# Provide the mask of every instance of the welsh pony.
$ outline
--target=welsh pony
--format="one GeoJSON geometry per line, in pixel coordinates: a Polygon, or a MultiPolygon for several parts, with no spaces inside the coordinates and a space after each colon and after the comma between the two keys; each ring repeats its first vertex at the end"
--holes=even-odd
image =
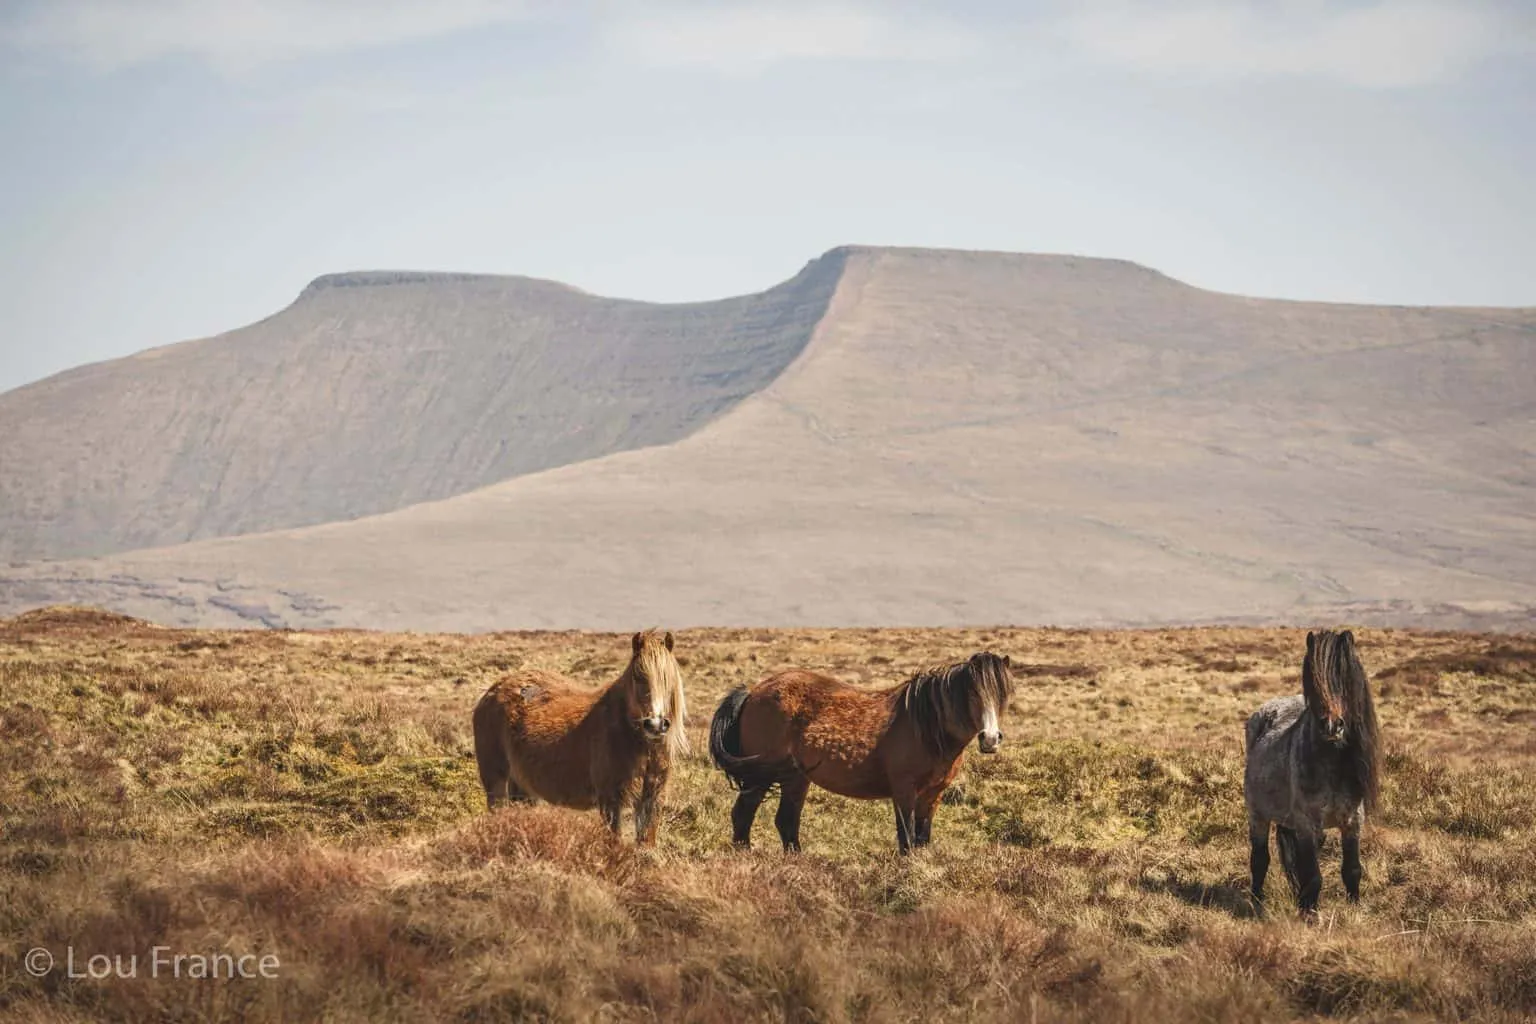
{"type": "Polygon", "coordinates": [[[1343,882],[1350,902],[1358,902],[1361,875],[1360,834],[1367,813],[1375,813],[1379,796],[1380,735],[1372,695],[1350,631],[1309,633],[1302,669],[1302,694],[1276,698],[1262,705],[1246,722],[1244,793],[1249,819],[1252,895],[1257,907],[1263,907],[1264,884],[1269,864],[1269,829],[1273,822],[1282,866],[1303,919],[1314,919],[1322,881],[1318,857],[1325,828],[1338,828],[1341,833],[1343,882]]]}
{"type": "Polygon", "coordinates": [[[509,675],[488,688],[473,710],[473,731],[480,778],[491,809],[509,800],[542,799],[550,803],[580,809],[597,808],[606,824],[618,835],[622,810],[632,805],[637,843],[654,846],[660,802],[673,759],[687,750],[685,697],[672,634],[648,632],[633,635],[631,661],[617,680],[602,690],[591,691],[555,673],[533,670],[509,675]]]}
{"type": "Polygon", "coordinates": [[[774,785],[781,789],[775,824],[786,851],[800,850],[799,821],[810,784],[856,799],[890,799],[895,811],[897,848],[903,855],[929,843],[936,804],[959,770],[962,753],[974,737],[981,753],[994,754],[1003,738],[999,724],[1013,689],[1009,659],[985,651],[957,663],[920,672],[901,684],[877,692],[861,689],[810,671],[790,669],[768,677],[751,688],[739,687],[725,697],[713,717],[710,733],[710,755],[739,792],[732,812],[733,838],[737,846],[750,847],[750,832],[758,808],[774,785]]]}

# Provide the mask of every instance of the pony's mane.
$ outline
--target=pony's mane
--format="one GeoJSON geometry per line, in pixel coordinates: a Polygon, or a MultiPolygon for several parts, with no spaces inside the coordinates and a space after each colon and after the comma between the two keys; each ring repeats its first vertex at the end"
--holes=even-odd
{"type": "Polygon", "coordinates": [[[686,701],[680,667],[671,649],[667,646],[663,636],[654,630],[641,633],[641,644],[620,680],[620,684],[627,684],[637,672],[649,680],[653,691],[661,693],[672,725],[664,738],[669,753],[674,756],[680,756],[688,751],[689,745],[686,728],[686,701]]]}
{"type": "Polygon", "coordinates": [[[970,726],[969,692],[974,688],[984,699],[991,697],[1000,713],[1011,693],[1011,675],[1002,657],[983,651],[964,661],[930,668],[919,672],[891,690],[894,710],[911,715],[925,744],[938,752],[954,743],[950,728],[955,725],[970,726]]]}
{"type": "Polygon", "coordinates": [[[1367,811],[1374,812],[1379,796],[1380,735],[1373,699],[1365,672],[1356,654],[1353,635],[1347,630],[1342,632],[1322,631],[1309,635],[1308,652],[1303,663],[1303,685],[1309,703],[1319,699],[1331,700],[1341,713],[1348,728],[1352,765],[1367,811]]]}

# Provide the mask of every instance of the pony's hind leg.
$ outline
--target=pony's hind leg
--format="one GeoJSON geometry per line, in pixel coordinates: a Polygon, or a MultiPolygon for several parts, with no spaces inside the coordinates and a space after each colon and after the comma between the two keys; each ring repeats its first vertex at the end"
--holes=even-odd
{"type": "Polygon", "coordinates": [[[500,771],[496,772],[491,780],[487,781],[486,772],[482,768],[481,775],[482,785],[486,788],[489,804],[492,808],[509,804],[525,804],[535,802],[535,797],[521,786],[512,772],[509,764],[500,771]]]}
{"type": "Polygon", "coordinates": [[[1250,819],[1249,829],[1250,851],[1251,895],[1255,908],[1262,912],[1264,905],[1264,889],[1270,862],[1269,838],[1270,830],[1270,822],[1250,819]]]}
{"type": "Polygon", "coordinates": [[[501,706],[492,699],[489,691],[475,707],[472,719],[476,760],[479,777],[486,795],[488,808],[492,810],[509,799],[512,770],[505,713],[501,706]]]}
{"type": "Polygon", "coordinates": [[[1322,881],[1318,858],[1319,848],[1318,837],[1315,833],[1277,826],[1276,831],[1277,844],[1280,849],[1281,859],[1302,917],[1309,920],[1315,917],[1322,881]]]}
{"type": "Polygon", "coordinates": [[[1297,842],[1295,830],[1285,826],[1275,825],[1275,840],[1278,850],[1282,868],[1293,897],[1299,893],[1300,885],[1297,863],[1297,842]]]}
{"type": "Polygon", "coordinates": [[[775,817],[775,825],[780,835],[785,852],[798,852],[800,848],[799,829],[802,812],[810,784],[809,778],[802,774],[782,782],[780,786],[781,792],[779,805],[775,817]]]}
{"type": "Polygon", "coordinates": [[[1361,895],[1359,890],[1362,873],[1362,867],[1360,857],[1360,828],[1358,822],[1353,822],[1341,828],[1342,864],[1342,877],[1349,902],[1358,903],[1361,895]]]}
{"type": "Polygon", "coordinates": [[[511,767],[505,758],[496,756],[500,751],[491,750],[479,753],[478,761],[479,776],[486,795],[488,808],[494,810],[498,805],[507,803],[513,796],[513,791],[517,788],[511,779],[511,767]]]}
{"type": "Polygon", "coordinates": [[[489,781],[482,777],[482,784],[485,788],[488,810],[495,810],[498,806],[508,803],[510,799],[507,780],[502,778],[499,782],[489,781]]]}
{"type": "Polygon", "coordinates": [[[753,823],[759,807],[767,795],[770,787],[765,785],[751,788],[743,788],[739,794],[732,809],[733,844],[740,848],[749,848],[751,844],[750,836],[753,823]]]}

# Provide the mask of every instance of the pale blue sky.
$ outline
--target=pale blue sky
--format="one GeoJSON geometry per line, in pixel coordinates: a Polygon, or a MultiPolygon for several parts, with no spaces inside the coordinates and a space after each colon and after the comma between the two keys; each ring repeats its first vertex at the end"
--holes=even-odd
{"type": "Polygon", "coordinates": [[[277,311],[321,272],[384,267],[532,274],[601,293],[658,300],[709,298],[766,288],[830,247],[851,242],[1064,252],[1133,259],[1203,287],[1257,295],[1364,302],[1536,305],[1536,3],[1464,0],[1338,0],[962,3],[453,0],[5,0],[0,22],[0,390],[81,363],[230,329],[277,311]]]}

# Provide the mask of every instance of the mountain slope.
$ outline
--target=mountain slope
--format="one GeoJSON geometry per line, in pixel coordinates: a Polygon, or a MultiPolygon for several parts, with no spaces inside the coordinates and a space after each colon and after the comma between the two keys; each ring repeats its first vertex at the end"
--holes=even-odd
{"type": "Polygon", "coordinates": [[[811,264],[795,279],[761,294],[709,303],[662,305],[597,298],[549,281],[447,274],[369,273],[320,277],[289,308],[261,322],[212,339],[176,345],[68,372],[0,397],[0,560],[87,555],[354,518],[457,494],[540,469],[681,438],[773,379],[801,351],[837,280],[837,258],[811,264]]]}
{"type": "Polygon", "coordinates": [[[55,599],[90,601],[165,620],[432,629],[713,624],[1108,623],[1317,620],[1523,626],[1536,600],[1536,311],[1357,307],[1248,299],[1203,292],[1131,264],[1061,257],[851,248],[831,302],[805,352],[768,386],[684,441],[552,469],[446,500],[362,520],[11,572],[2,590],[11,609],[55,599]]]}

